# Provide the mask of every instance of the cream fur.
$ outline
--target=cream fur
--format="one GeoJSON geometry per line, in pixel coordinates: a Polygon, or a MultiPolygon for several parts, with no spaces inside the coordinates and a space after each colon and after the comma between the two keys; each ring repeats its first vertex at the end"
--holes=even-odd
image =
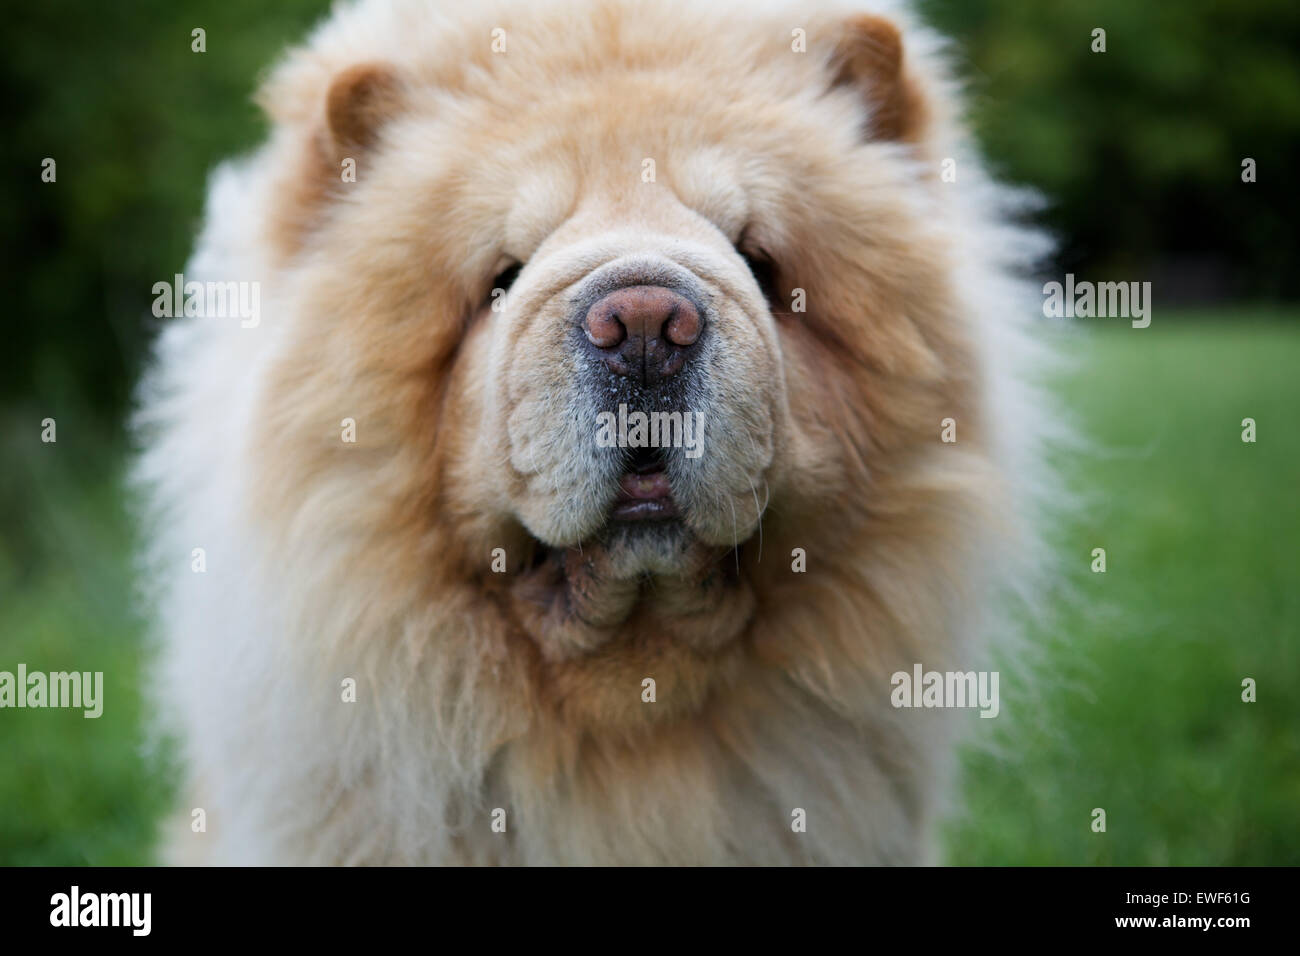
{"type": "Polygon", "coordinates": [[[902,28],[907,76],[925,101],[929,126],[917,143],[866,141],[871,101],[849,87],[828,92],[830,55],[856,5],[612,0],[478,3],[372,0],[342,7],[276,70],[261,97],[275,124],[265,147],[213,176],[204,228],[186,277],[261,281],[263,321],[255,330],[221,319],[179,319],[165,330],[141,401],[138,483],[149,503],[149,560],[160,642],[159,703],[182,745],[188,791],[165,837],[170,859],[214,863],[909,863],[930,860],[957,714],[892,708],[888,675],[899,669],[976,669],[1000,594],[1030,586],[1043,407],[1025,372],[1036,360],[1018,320],[1033,304],[1012,272],[1039,250],[1004,218],[1012,196],[988,181],[963,139],[936,39],[891,4],[884,12],[902,28]],[[720,425],[698,469],[671,473],[697,544],[658,554],[593,546],[619,467],[596,452],[578,424],[589,409],[561,335],[569,293],[604,270],[682,270],[714,295],[715,373],[694,397],[720,425]],[[348,189],[312,185],[326,90],[343,69],[385,63],[401,78],[401,99],[348,189]],[[534,614],[529,598],[542,583],[520,564],[536,540],[557,550],[585,545],[597,567],[587,624],[534,614]],[[753,223],[790,283],[807,288],[809,315],[773,317],[732,244],[753,223]],[[502,260],[527,262],[503,316],[474,312],[502,260]],[[737,542],[738,584],[708,592],[701,569],[737,542]],[[644,572],[658,584],[653,602],[616,585],[644,572]],[[658,185],[638,183],[642,157],[657,158],[658,185]],[[938,162],[958,158],[959,183],[939,183],[938,162]],[[508,576],[488,570],[493,547],[512,556],[508,576]],[[958,419],[958,444],[939,442],[941,418],[958,419]],[[789,52],[792,28],[808,29],[808,54],[789,52]],[[207,834],[190,832],[190,807],[207,810],[207,834]],[[508,53],[490,52],[491,28],[506,28],[508,53]],[[358,443],[339,441],[341,419],[356,419],[358,443]],[[658,680],[658,703],[640,701],[644,676],[658,680]],[[808,551],[808,573],[790,572],[792,549],[808,551]],[[206,549],[207,573],[189,570],[193,547],[206,549]],[[807,833],[791,832],[792,809],[807,810],[807,833]],[[358,702],[341,702],[343,679],[356,679],[358,702]],[[493,809],[506,810],[507,833],[491,831],[493,809]]]}

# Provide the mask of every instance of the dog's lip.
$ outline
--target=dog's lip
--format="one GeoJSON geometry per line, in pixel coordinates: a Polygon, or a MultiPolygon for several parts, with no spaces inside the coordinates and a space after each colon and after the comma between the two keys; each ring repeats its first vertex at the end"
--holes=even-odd
{"type": "Polygon", "coordinates": [[[644,466],[625,473],[620,479],[618,495],[612,510],[612,517],[619,520],[650,520],[674,517],[677,511],[667,474],[660,467],[644,466]]]}
{"type": "Polygon", "coordinates": [[[630,471],[624,474],[620,480],[620,497],[635,499],[659,499],[671,496],[671,488],[666,474],[661,468],[641,471],[630,471]]]}

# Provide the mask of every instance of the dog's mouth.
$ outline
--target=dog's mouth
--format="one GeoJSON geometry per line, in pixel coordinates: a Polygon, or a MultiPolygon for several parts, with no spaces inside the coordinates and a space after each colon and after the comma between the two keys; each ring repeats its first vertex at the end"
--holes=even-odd
{"type": "Polygon", "coordinates": [[[658,521],[678,517],[678,508],[674,500],[664,461],[658,450],[653,448],[633,449],[628,459],[626,470],[620,479],[618,493],[612,508],[610,518],[614,522],[631,522],[658,521]]]}
{"type": "Polygon", "coordinates": [[[739,561],[724,560],[732,549],[700,541],[688,527],[683,506],[673,495],[666,454],[657,447],[625,450],[616,492],[603,528],[580,543],[550,548],[537,539],[530,567],[513,583],[514,609],[520,623],[552,660],[573,659],[596,651],[615,639],[677,642],[700,651],[719,649],[744,631],[753,613],[754,601],[748,584],[740,574],[739,561]]]}
{"type": "Polygon", "coordinates": [[[651,521],[676,517],[678,513],[666,475],[663,471],[637,472],[628,471],[620,480],[619,493],[611,512],[611,520],[622,522],[651,521]]]}

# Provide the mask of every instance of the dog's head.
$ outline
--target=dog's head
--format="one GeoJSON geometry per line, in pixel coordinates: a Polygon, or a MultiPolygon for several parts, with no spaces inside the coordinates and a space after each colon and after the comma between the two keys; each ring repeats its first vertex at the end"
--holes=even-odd
{"type": "Polygon", "coordinates": [[[343,17],[280,70],[263,96],[279,126],[272,148],[291,156],[269,220],[293,314],[271,376],[275,411],[264,437],[272,458],[298,446],[284,499],[347,502],[357,550],[398,576],[500,597],[492,606],[532,643],[558,684],[602,674],[633,701],[649,665],[678,670],[686,702],[698,702],[763,603],[789,594],[788,584],[756,585],[761,573],[791,575],[791,551],[808,548],[829,565],[865,524],[903,506],[886,500],[889,478],[936,443],[942,419],[968,406],[970,388],[942,235],[934,108],[893,24],[871,15],[804,17],[603,2],[574,8],[514,6],[464,22],[430,21],[400,49],[373,41],[382,28],[343,17]],[[338,440],[338,422],[355,422],[355,443],[338,440]]]}

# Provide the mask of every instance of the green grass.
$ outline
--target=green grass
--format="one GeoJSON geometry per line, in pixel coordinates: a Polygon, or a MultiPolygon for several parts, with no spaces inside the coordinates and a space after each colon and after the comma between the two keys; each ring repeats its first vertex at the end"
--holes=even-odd
{"type": "Polygon", "coordinates": [[[1074,342],[1082,361],[1062,391],[1093,447],[1066,460],[1067,477],[1086,502],[1083,512],[1059,537],[1076,594],[1038,635],[1046,649],[1032,687],[1022,680],[1005,692],[998,751],[970,748],[965,757],[964,815],[949,828],[949,859],[962,864],[1300,864],[1300,651],[1300,510],[1295,506],[1300,477],[1300,327],[1227,316],[1214,323],[1157,321],[1147,330],[1116,328],[1074,342]],[[1258,702],[1241,702],[1243,677],[1258,681],[1258,702]],[[1107,573],[1091,572],[1091,551],[1106,548],[1107,573]],[[1257,443],[1242,443],[1242,420],[1257,421],[1257,443]],[[1106,833],[1091,831],[1092,809],[1106,810],[1106,833]]]}
{"type": "MultiPolygon", "coordinates": [[[[963,813],[947,827],[948,857],[954,863],[1251,864],[1300,862],[1300,632],[1300,429],[1300,325],[1225,316],[1216,322],[1159,320],[1147,330],[1081,331],[1067,347],[1079,355],[1079,367],[1060,388],[1093,447],[1065,459],[1068,479],[1091,503],[1058,537],[1075,594],[1037,637],[1042,650],[1033,681],[1003,681],[1001,715],[995,724],[997,750],[976,741],[964,751],[963,813]],[[1258,680],[1258,703],[1241,703],[1241,679],[1258,680]],[[1093,547],[1107,548],[1107,573],[1089,571],[1093,547]],[[1258,422],[1257,443],[1241,443],[1241,418],[1258,422]],[[1092,808],[1107,810],[1107,833],[1090,831],[1092,808]]],[[[0,436],[6,467],[0,478],[0,668],[103,670],[106,708],[98,721],[59,710],[0,711],[0,864],[128,864],[149,862],[153,827],[170,799],[171,783],[158,761],[146,758],[139,686],[143,659],[120,486],[121,450],[86,438],[76,419],[60,417],[57,447],[39,443],[40,410],[7,413],[0,436]]]]}
{"type": "Polygon", "coordinates": [[[73,709],[4,709],[0,720],[0,864],[89,865],[131,865],[149,861],[156,818],[167,808],[170,790],[159,760],[147,759],[139,689],[143,672],[142,626],[136,614],[127,522],[120,488],[121,450],[87,434],[88,420],[55,412],[27,410],[4,415],[0,446],[6,466],[0,481],[0,513],[5,531],[0,541],[0,669],[14,672],[21,661],[30,671],[103,671],[103,714],[94,720],[73,709]],[[39,422],[49,413],[57,419],[57,443],[41,444],[39,422]]]}

